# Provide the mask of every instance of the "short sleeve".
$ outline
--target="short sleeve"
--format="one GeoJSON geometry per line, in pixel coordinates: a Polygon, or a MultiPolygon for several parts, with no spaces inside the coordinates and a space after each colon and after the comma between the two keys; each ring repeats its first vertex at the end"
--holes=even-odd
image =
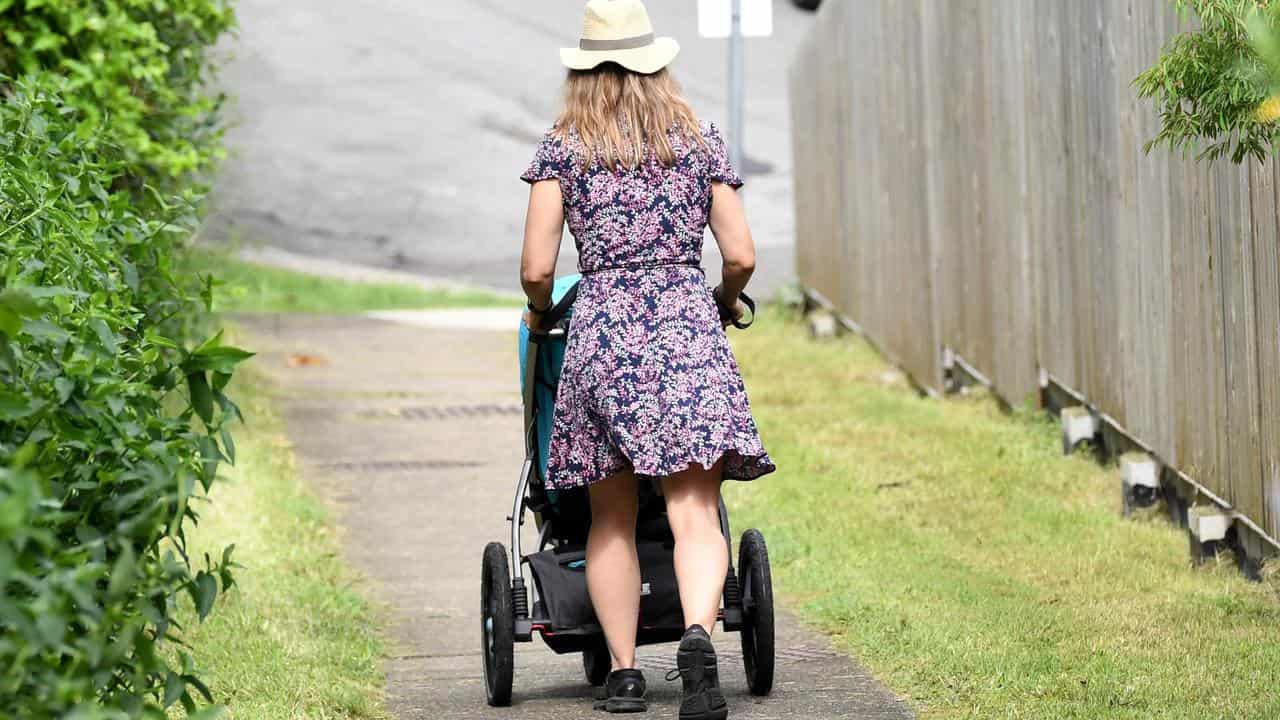
{"type": "Polygon", "coordinates": [[[548,131],[544,136],[538,147],[534,158],[520,178],[531,184],[539,181],[564,177],[568,172],[570,165],[563,139],[556,135],[554,131],[548,131]]]}
{"type": "Polygon", "coordinates": [[[709,175],[711,180],[722,182],[736,189],[742,187],[743,181],[732,166],[725,141],[714,123],[707,123],[705,135],[710,153],[709,166],[709,175]]]}

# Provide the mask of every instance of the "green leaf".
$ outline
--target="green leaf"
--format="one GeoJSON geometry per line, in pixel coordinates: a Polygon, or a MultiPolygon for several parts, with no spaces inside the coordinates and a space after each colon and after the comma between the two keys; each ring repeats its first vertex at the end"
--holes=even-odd
{"type": "Polygon", "coordinates": [[[126,260],[121,260],[121,266],[123,279],[128,287],[136,293],[139,289],[139,279],[137,270],[134,264],[126,260]]]}
{"type": "Polygon", "coordinates": [[[201,298],[206,312],[213,312],[214,296],[214,291],[215,280],[212,274],[204,277],[201,292],[201,298]]]}
{"type": "Polygon", "coordinates": [[[0,421],[12,421],[27,417],[34,413],[37,407],[27,395],[5,390],[0,390],[0,421]]]}
{"type": "Polygon", "coordinates": [[[160,334],[153,329],[148,329],[145,335],[148,342],[157,346],[175,350],[180,348],[180,345],[172,340],[160,334]]]}
{"type": "Polygon", "coordinates": [[[209,491],[216,476],[217,468],[222,456],[215,439],[210,436],[200,436],[197,441],[201,457],[201,468],[200,481],[206,493],[209,491]]]}
{"type": "Polygon", "coordinates": [[[83,298],[88,297],[87,293],[75,290],[70,288],[58,286],[41,286],[37,287],[23,288],[32,298],[39,299],[66,297],[83,298]]]}
{"type": "Polygon", "coordinates": [[[115,336],[105,322],[99,318],[91,318],[88,323],[89,327],[92,329],[105,350],[110,354],[115,355],[118,351],[118,347],[115,336]]]}
{"type": "Polygon", "coordinates": [[[233,466],[236,461],[236,450],[234,441],[232,435],[226,427],[220,428],[220,436],[226,459],[233,466]]]}
{"type": "Polygon", "coordinates": [[[56,48],[62,44],[62,39],[58,36],[51,33],[46,33],[37,37],[31,48],[32,52],[41,52],[50,50],[56,48]]]}
{"type": "Polygon", "coordinates": [[[224,331],[220,329],[219,331],[199,345],[196,349],[192,351],[192,355],[196,355],[220,346],[224,331]]]}
{"type": "Polygon", "coordinates": [[[219,566],[219,574],[224,592],[234,586],[235,582],[231,570],[234,567],[241,567],[232,561],[232,554],[235,548],[234,543],[224,548],[219,566]]]}
{"type": "Polygon", "coordinates": [[[76,387],[75,381],[65,376],[60,376],[54,379],[54,386],[57,397],[60,404],[67,402],[76,387]]]}
{"type": "Polygon", "coordinates": [[[186,516],[189,498],[193,484],[190,474],[185,472],[180,472],[175,474],[174,480],[177,493],[177,504],[167,530],[167,535],[172,538],[182,536],[182,529],[181,525],[186,516]]]}
{"type": "Polygon", "coordinates": [[[10,287],[0,291],[0,307],[5,307],[19,315],[28,317],[38,314],[41,310],[41,306],[31,289],[23,287],[10,287]]]}
{"type": "Polygon", "coordinates": [[[197,574],[194,584],[194,595],[198,616],[203,621],[212,610],[218,592],[217,583],[215,577],[207,572],[202,571],[197,574]]]}
{"type": "Polygon", "coordinates": [[[23,328],[23,323],[22,319],[16,311],[4,306],[0,306],[0,332],[10,337],[15,337],[20,333],[23,328]]]}
{"type": "Polygon", "coordinates": [[[213,698],[211,692],[205,684],[196,676],[188,674],[183,676],[183,680],[190,686],[195,688],[205,700],[206,702],[213,703],[213,698]]]}
{"type": "Polygon", "coordinates": [[[233,419],[243,421],[243,416],[237,404],[235,403],[221,391],[214,391],[215,399],[224,414],[224,422],[233,419]]]}
{"type": "Polygon", "coordinates": [[[63,329],[55,324],[43,319],[38,319],[25,323],[22,328],[23,333],[38,340],[48,340],[56,342],[62,342],[68,340],[71,336],[63,329]]]}
{"type": "Polygon", "coordinates": [[[187,370],[204,370],[225,373],[230,373],[236,365],[253,356],[254,353],[238,348],[227,346],[216,347],[199,349],[191,354],[184,366],[187,370]]]}
{"type": "Polygon", "coordinates": [[[0,371],[10,372],[14,372],[17,365],[17,361],[10,345],[7,333],[0,332],[0,371]]]}
{"type": "MultiPolygon", "coordinates": [[[[75,134],[77,138],[82,141],[87,141],[92,137],[96,128],[96,121],[92,118],[87,117],[75,125],[75,134]]],[[[100,190],[100,186],[96,189],[100,190]]]]}
{"type": "Polygon", "coordinates": [[[167,709],[180,699],[186,690],[185,684],[180,676],[172,671],[166,674],[163,702],[163,707],[167,709]]]}
{"type": "Polygon", "coordinates": [[[108,586],[108,596],[112,598],[121,598],[133,587],[135,580],[136,557],[130,545],[125,544],[117,560],[111,574],[108,586]]]}
{"type": "Polygon", "coordinates": [[[207,424],[212,424],[213,418],[213,397],[204,372],[194,372],[187,375],[188,386],[190,394],[191,406],[198,416],[207,424]]]}
{"type": "Polygon", "coordinates": [[[57,646],[61,644],[65,635],[67,627],[65,620],[59,616],[54,614],[41,614],[36,620],[36,625],[40,633],[41,639],[46,645],[53,646],[57,646]]]}

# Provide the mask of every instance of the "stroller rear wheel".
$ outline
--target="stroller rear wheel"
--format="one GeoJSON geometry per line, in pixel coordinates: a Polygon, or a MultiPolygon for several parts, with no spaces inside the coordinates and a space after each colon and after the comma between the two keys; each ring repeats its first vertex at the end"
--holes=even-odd
{"type": "Polygon", "coordinates": [[[511,701],[514,666],[514,615],[512,607],[511,581],[506,549],[501,543],[493,542],[487,545],[484,551],[482,570],[481,610],[482,650],[484,665],[484,676],[488,703],[492,706],[508,706],[511,701]]]}
{"type": "Polygon", "coordinates": [[[599,643],[584,650],[582,654],[583,658],[584,673],[587,681],[591,686],[600,686],[605,683],[611,670],[611,657],[606,642],[602,639],[599,643]]]}
{"type": "Polygon", "coordinates": [[[750,692],[758,697],[771,693],[774,677],[775,651],[774,612],[770,566],[764,537],[757,529],[749,529],[743,533],[739,547],[739,570],[742,580],[743,623],[741,633],[742,653],[750,692]]]}

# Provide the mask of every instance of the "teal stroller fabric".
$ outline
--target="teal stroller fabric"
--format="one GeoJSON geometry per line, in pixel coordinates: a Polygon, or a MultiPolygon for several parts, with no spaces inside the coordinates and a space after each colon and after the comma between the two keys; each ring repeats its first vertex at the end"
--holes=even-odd
{"type": "MultiPolygon", "coordinates": [[[[535,408],[534,417],[538,475],[539,483],[545,485],[549,445],[551,438],[555,399],[567,340],[566,335],[545,338],[538,346],[535,369],[535,385],[532,395],[535,408]]],[[[520,377],[522,394],[525,398],[531,396],[524,387],[528,359],[529,331],[522,321],[519,328],[519,345],[520,377]]],[[[582,278],[576,274],[559,278],[553,287],[552,302],[559,303],[582,278]]],[[[554,493],[548,493],[554,503],[554,493]]],[[[566,317],[572,317],[571,308],[566,317]]]]}

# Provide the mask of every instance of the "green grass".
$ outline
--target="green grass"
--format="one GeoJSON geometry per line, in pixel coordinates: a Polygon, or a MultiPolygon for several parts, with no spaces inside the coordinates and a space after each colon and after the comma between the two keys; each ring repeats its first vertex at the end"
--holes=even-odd
{"type": "Polygon", "coordinates": [[[353,588],[360,581],[339,557],[339,540],[326,518],[325,508],[297,476],[292,451],[279,422],[256,382],[239,380],[252,371],[241,371],[233,396],[246,401],[245,413],[251,426],[238,432],[237,466],[225,471],[226,480],[214,485],[211,502],[200,504],[201,523],[189,533],[194,558],[220,552],[225,543],[235,543],[234,557],[243,567],[236,572],[236,585],[220,598],[212,614],[200,624],[188,608],[183,638],[189,644],[217,701],[228,706],[228,717],[244,720],[296,720],[316,718],[385,718],[382,706],[383,680],[379,665],[383,647],[376,620],[366,600],[353,588]]]}
{"type": "MultiPolygon", "coordinates": [[[[383,649],[378,623],[366,599],[354,589],[361,580],[340,558],[340,543],[321,503],[296,475],[293,452],[261,381],[248,368],[238,374],[230,395],[247,403],[248,427],[237,428],[237,466],[224,469],[225,480],[215,485],[209,502],[200,503],[201,524],[187,533],[193,558],[219,554],[226,543],[235,543],[234,558],[244,567],[236,573],[236,585],[222,597],[205,623],[198,622],[191,608],[185,609],[183,638],[201,667],[217,702],[227,705],[230,718],[265,720],[386,718],[383,707],[384,681],[379,665],[383,649]]],[[[215,277],[221,284],[214,291],[216,313],[352,313],[383,309],[427,309],[519,305],[516,300],[486,291],[445,288],[431,290],[405,285],[368,283],[312,276],[238,261],[225,253],[200,250],[189,255],[190,270],[215,277]]]]}
{"type": "Polygon", "coordinates": [[[1258,718],[1280,718],[1280,605],[1275,578],[1251,585],[1229,564],[1198,570],[1190,567],[1186,535],[1153,514],[1133,521],[1120,518],[1117,472],[1082,457],[1062,458],[1056,426],[1037,411],[1003,414],[990,398],[929,399],[918,397],[863,341],[811,341],[796,316],[777,310],[734,341],[766,445],[780,468],[774,476],[725,488],[739,527],[760,526],[769,542],[776,587],[803,618],[832,635],[927,718],[1258,718]]]}
{"type": "Polygon", "coordinates": [[[484,290],[445,287],[429,289],[403,284],[352,282],[345,280],[303,274],[287,270],[248,263],[215,251],[195,251],[191,256],[192,270],[204,275],[211,274],[225,284],[215,289],[215,311],[225,313],[331,313],[340,314],[392,309],[429,309],[475,307],[514,307],[522,305],[518,298],[484,290]]]}

